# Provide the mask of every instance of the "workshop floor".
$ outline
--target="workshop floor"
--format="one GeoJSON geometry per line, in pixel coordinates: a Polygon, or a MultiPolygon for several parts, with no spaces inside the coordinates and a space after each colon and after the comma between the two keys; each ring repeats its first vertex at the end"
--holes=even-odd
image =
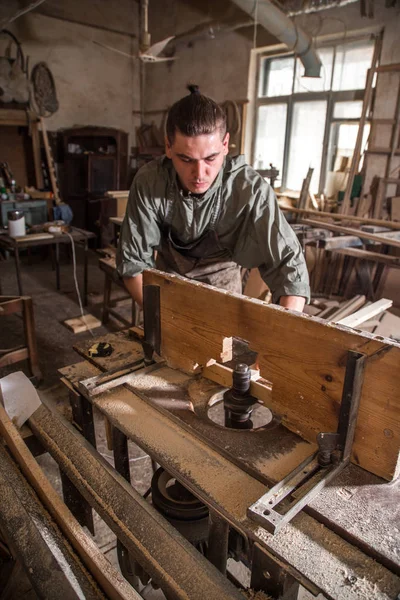
{"type": "MultiPolygon", "coordinates": [[[[43,377],[38,389],[39,394],[42,400],[68,417],[69,407],[67,391],[64,385],[60,384],[58,369],[82,360],[73,349],[73,344],[92,337],[90,332],[75,334],[62,324],[64,320],[80,316],[79,306],[73,278],[73,269],[68,256],[61,251],[61,290],[57,292],[55,282],[55,272],[52,271],[50,257],[43,252],[22,256],[22,281],[24,294],[33,297],[35,324],[40,366],[43,377]]],[[[142,494],[149,488],[152,472],[150,458],[134,444],[130,442],[130,465],[132,485],[142,494]]],[[[104,275],[97,266],[98,257],[95,252],[89,252],[88,312],[101,319],[104,275]]],[[[0,318],[0,348],[11,348],[21,344],[23,337],[23,325],[20,315],[13,315],[0,318]]],[[[115,536],[103,521],[95,513],[95,541],[114,565],[118,567],[115,536]]],[[[0,254],[0,295],[18,295],[14,260],[3,260],[0,254]]],[[[58,467],[48,454],[38,457],[38,462],[57,491],[61,494],[61,484],[58,467]]],[[[106,460],[112,463],[112,454],[107,448],[103,419],[100,414],[95,414],[95,421],[97,448],[106,460]]],[[[95,329],[93,333],[96,337],[106,333],[120,329],[120,325],[111,318],[109,324],[95,329]]],[[[23,361],[0,370],[0,378],[14,371],[21,370],[28,374],[27,365],[23,361]]],[[[145,589],[142,597],[153,600],[165,598],[160,590],[145,589]]],[[[20,595],[14,599],[34,600],[35,596],[30,588],[22,585],[20,595]]],[[[130,302],[122,305],[119,309],[126,319],[130,319],[130,302]]],[[[298,600],[305,600],[313,597],[302,589],[298,596],[298,600]]],[[[78,283],[82,282],[82,270],[78,263],[77,272],[78,283]]],[[[123,292],[116,289],[115,296],[123,292]]]]}

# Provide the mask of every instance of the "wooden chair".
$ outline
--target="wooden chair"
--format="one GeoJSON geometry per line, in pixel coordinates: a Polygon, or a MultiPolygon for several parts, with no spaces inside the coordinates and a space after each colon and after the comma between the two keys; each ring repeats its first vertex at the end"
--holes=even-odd
{"type": "MultiPolygon", "coordinates": [[[[99,258],[99,268],[105,273],[104,292],[103,302],[102,323],[104,324],[108,323],[110,315],[111,315],[125,326],[129,327],[139,325],[140,310],[132,299],[132,321],[130,322],[118,313],[114,308],[115,304],[115,300],[112,299],[112,288],[113,284],[125,289],[123,281],[119,276],[116,267],[116,263],[115,256],[99,258]]],[[[118,297],[118,301],[130,298],[129,294],[118,297]]]]}
{"type": "Polygon", "coordinates": [[[23,316],[25,339],[25,345],[10,349],[0,349],[0,368],[24,360],[28,360],[31,378],[35,379],[35,384],[38,384],[42,377],[38,362],[38,358],[35,331],[34,322],[33,306],[31,297],[23,296],[0,296],[0,317],[16,313],[21,312],[23,316]]]}

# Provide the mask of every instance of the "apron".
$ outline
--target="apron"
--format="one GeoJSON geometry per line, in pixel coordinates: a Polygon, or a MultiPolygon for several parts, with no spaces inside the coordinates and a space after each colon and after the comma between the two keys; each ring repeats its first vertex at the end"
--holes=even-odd
{"type": "Polygon", "coordinates": [[[156,265],[160,270],[180,275],[223,289],[237,293],[242,293],[242,286],[240,268],[236,263],[231,260],[231,253],[221,245],[215,228],[220,212],[222,190],[220,188],[208,230],[196,241],[185,244],[174,237],[171,228],[174,200],[173,189],[170,185],[168,208],[161,238],[161,248],[157,254],[156,265]]]}

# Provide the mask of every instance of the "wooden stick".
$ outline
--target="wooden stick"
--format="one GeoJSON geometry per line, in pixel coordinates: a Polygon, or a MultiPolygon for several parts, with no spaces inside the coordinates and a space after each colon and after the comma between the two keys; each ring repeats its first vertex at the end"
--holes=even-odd
{"type": "MultiPolygon", "coordinates": [[[[282,211],[291,212],[298,214],[309,214],[314,217],[329,218],[336,220],[353,222],[368,225],[373,225],[385,227],[392,229],[400,229],[400,222],[392,221],[388,221],[381,219],[362,218],[362,217],[320,211],[309,209],[302,209],[294,208],[280,207],[282,211]]],[[[324,220],[320,224],[324,225],[324,220]]]]}
{"type": "MultiPolygon", "coordinates": [[[[375,241],[382,244],[395,247],[400,248],[400,240],[392,239],[383,235],[380,235],[364,232],[358,229],[350,228],[339,226],[324,222],[324,228],[329,229],[329,230],[356,236],[362,239],[366,240],[375,241]]],[[[321,227],[321,222],[307,219],[305,219],[300,222],[316,227],[321,227]]]]}

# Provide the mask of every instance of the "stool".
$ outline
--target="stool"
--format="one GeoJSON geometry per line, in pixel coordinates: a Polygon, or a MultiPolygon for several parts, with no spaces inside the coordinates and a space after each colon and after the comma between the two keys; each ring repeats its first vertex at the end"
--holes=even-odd
{"type": "MultiPolygon", "coordinates": [[[[113,308],[114,302],[111,297],[113,283],[126,290],[123,280],[119,275],[117,271],[115,257],[99,258],[99,268],[105,273],[104,293],[103,302],[102,323],[104,324],[108,323],[110,315],[111,315],[125,326],[137,326],[139,323],[140,311],[133,299],[132,300],[132,320],[130,323],[113,308]]],[[[128,293],[126,296],[119,297],[117,301],[132,297],[128,293]]]]}
{"type": "Polygon", "coordinates": [[[37,349],[34,322],[33,306],[31,297],[23,296],[0,296],[0,317],[20,312],[22,312],[23,318],[25,338],[25,346],[21,346],[13,349],[0,349],[0,368],[26,359],[28,360],[31,378],[35,379],[35,384],[39,383],[42,377],[38,362],[37,349]]]}

